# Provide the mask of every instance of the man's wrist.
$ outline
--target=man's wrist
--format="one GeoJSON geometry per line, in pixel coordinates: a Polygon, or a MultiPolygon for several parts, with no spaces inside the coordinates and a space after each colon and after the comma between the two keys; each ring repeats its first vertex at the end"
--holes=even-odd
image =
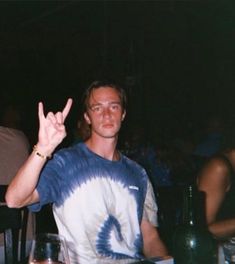
{"type": "Polygon", "coordinates": [[[33,149],[33,153],[36,153],[34,154],[41,158],[45,160],[50,159],[52,158],[52,154],[47,154],[47,153],[42,151],[39,149],[37,144],[35,145],[34,145],[33,149]]]}

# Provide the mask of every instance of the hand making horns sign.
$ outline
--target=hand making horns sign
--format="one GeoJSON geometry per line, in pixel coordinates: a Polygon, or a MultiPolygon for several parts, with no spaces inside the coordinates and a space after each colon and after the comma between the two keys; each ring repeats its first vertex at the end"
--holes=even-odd
{"type": "Polygon", "coordinates": [[[50,112],[45,116],[44,111],[43,103],[39,101],[38,107],[39,127],[38,140],[37,147],[42,149],[43,148],[45,154],[50,155],[54,150],[62,141],[65,138],[66,134],[66,130],[64,124],[66,118],[71,108],[73,102],[71,98],[69,98],[63,110],[56,113],[50,112]]]}

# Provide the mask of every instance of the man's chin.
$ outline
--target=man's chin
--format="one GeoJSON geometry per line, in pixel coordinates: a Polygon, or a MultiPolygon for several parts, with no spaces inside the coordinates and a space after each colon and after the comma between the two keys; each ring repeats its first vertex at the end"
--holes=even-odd
{"type": "Polygon", "coordinates": [[[117,132],[107,131],[101,134],[101,136],[105,138],[117,138],[118,134],[117,132]]]}
{"type": "Polygon", "coordinates": [[[103,135],[103,137],[108,139],[109,137],[110,139],[115,138],[116,139],[117,138],[117,134],[105,134],[107,135],[103,135]]]}

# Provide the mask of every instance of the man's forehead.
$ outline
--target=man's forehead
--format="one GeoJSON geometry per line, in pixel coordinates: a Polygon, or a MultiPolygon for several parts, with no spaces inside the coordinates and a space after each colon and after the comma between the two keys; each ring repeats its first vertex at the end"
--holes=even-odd
{"type": "Polygon", "coordinates": [[[117,88],[116,90],[114,87],[108,86],[101,86],[99,87],[93,88],[91,92],[92,93],[98,93],[102,92],[106,93],[107,91],[111,91],[118,94],[117,88]]]}
{"type": "Polygon", "coordinates": [[[118,92],[115,88],[109,87],[101,87],[94,89],[91,93],[89,99],[90,104],[91,103],[106,102],[120,102],[120,96],[118,92]]]}

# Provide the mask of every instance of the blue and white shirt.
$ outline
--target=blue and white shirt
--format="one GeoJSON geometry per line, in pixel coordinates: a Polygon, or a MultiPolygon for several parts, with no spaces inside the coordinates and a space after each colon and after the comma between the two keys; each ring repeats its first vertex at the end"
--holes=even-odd
{"type": "Polygon", "coordinates": [[[140,228],[140,224],[143,218],[146,219],[155,226],[157,225],[157,208],[152,188],[147,177],[145,170],[135,162],[122,155],[119,161],[111,161],[103,158],[89,150],[83,142],[69,148],[58,151],[42,170],[37,187],[40,199],[39,203],[29,206],[32,211],[36,211],[40,210],[41,206],[47,203],[53,203],[53,210],[55,218],[60,234],[64,236],[68,245],[71,264],[93,264],[130,263],[142,256],[143,241],[140,228]]]}

